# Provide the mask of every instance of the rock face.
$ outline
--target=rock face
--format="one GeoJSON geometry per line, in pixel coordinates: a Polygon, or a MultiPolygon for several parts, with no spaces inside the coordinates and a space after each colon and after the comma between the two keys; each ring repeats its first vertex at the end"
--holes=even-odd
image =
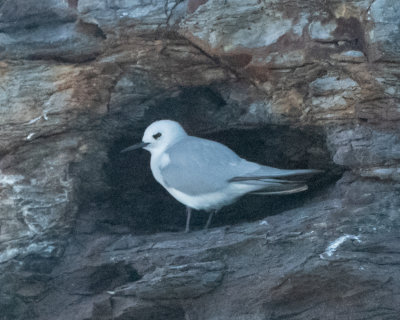
{"type": "Polygon", "coordinates": [[[192,319],[398,319],[400,312],[400,84],[400,2],[393,0],[313,1],[193,0],[114,1],[96,0],[0,0],[0,319],[192,319]],[[152,180],[146,152],[120,156],[120,149],[141,139],[144,128],[152,121],[167,118],[180,121],[189,133],[221,141],[249,160],[284,168],[320,168],[326,172],[312,184],[310,192],[288,197],[248,197],[221,211],[209,233],[199,230],[207,217],[200,212],[193,219],[194,232],[183,235],[184,209],[152,180]]]}

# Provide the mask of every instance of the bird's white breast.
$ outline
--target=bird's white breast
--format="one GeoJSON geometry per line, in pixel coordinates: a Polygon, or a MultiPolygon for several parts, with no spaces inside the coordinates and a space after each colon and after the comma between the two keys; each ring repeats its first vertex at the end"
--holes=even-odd
{"type": "Polygon", "coordinates": [[[150,164],[153,175],[156,180],[157,180],[165,189],[166,187],[165,183],[161,174],[161,170],[167,166],[170,162],[171,161],[169,156],[166,153],[162,153],[158,155],[152,155],[150,164]]]}
{"type": "Polygon", "coordinates": [[[234,201],[236,197],[229,197],[223,190],[216,192],[204,194],[196,195],[189,195],[182,192],[173,188],[166,187],[167,191],[176,199],[180,202],[189,207],[198,210],[205,210],[218,209],[225,205],[229,204],[234,201]]]}
{"type": "Polygon", "coordinates": [[[248,192],[253,190],[254,186],[243,185],[234,183],[235,184],[230,184],[225,188],[215,192],[196,195],[189,195],[185,193],[175,189],[164,186],[169,193],[176,199],[180,202],[189,207],[198,210],[215,210],[219,209],[236,201],[239,197],[248,192]]]}

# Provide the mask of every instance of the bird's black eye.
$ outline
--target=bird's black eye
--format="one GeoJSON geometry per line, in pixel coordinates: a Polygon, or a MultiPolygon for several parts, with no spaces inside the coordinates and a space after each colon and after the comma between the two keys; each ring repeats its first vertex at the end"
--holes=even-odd
{"type": "Polygon", "coordinates": [[[155,134],[154,133],[153,138],[156,140],[161,137],[162,134],[159,132],[155,134]]]}

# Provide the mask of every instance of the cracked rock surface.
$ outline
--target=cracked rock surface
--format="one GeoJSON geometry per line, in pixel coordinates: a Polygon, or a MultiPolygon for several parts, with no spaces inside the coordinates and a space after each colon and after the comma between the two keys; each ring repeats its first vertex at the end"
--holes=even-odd
{"type": "Polygon", "coordinates": [[[51,319],[189,319],[193,320],[218,319],[398,319],[400,312],[400,238],[400,39],[399,32],[400,2],[393,0],[311,1],[203,0],[123,1],[97,0],[0,0],[0,320],[51,319]],[[152,121],[166,118],[177,120],[192,134],[223,142],[249,160],[283,168],[318,168],[326,171],[311,184],[308,193],[283,197],[247,197],[219,212],[209,232],[200,231],[207,215],[201,212],[193,216],[193,233],[183,234],[185,210],[152,179],[146,152],[120,156],[119,150],[141,139],[142,131],[152,121]]]}

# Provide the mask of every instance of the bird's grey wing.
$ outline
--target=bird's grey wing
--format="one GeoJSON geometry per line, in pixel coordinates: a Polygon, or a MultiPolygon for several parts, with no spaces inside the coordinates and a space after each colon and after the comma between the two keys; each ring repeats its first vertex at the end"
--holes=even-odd
{"type": "Polygon", "coordinates": [[[245,184],[257,186],[257,190],[252,192],[253,194],[268,195],[282,195],[295,193],[307,190],[308,188],[306,181],[315,174],[323,172],[321,170],[309,169],[296,169],[294,170],[280,169],[267,166],[261,166],[256,170],[244,175],[236,176],[230,179],[228,182],[245,184]]]}
{"type": "Polygon", "coordinates": [[[298,192],[306,190],[307,186],[304,182],[311,176],[322,171],[309,169],[301,170],[287,170],[264,166],[242,159],[229,148],[217,142],[190,136],[175,144],[166,151],[169,157],[170,162],[164,167],[160,169],[161,175],[166,185],[189,195],[197,195],[216,192],[221,190],[227,187],[229,183],[235,183],[251,185],[255,187],[254,191],[260,194],[286,194],[298,192]]]}
{"type": "Polygon", "coordinates": [[[261,166],[255,171],[246,176],[242,175],[231,178],[229,182],[235,182],[257,180],[278,179],[280,180],[285,179],[293,182],[297,180],[298,182],[307,180],[316,174],[324,172],[322,170],[312,169],[295,169],[291,170],[285,169],[280,169],[267,166],[263,166],[259,165],[261,166]]]}
{"type": "Polygon", "coordinates": [[[240,173],[239,169],[240,164],[243,160],[229,148],[217,142],[209,140],[189,136],[170,147],[166,152],[169,157],[170,162],[165,167],[160,170],[162,178],[167,186],[175,189],[190,195],[197,195],[215,192],[224,189],[229,184],[229,180],[240,173]]]}

